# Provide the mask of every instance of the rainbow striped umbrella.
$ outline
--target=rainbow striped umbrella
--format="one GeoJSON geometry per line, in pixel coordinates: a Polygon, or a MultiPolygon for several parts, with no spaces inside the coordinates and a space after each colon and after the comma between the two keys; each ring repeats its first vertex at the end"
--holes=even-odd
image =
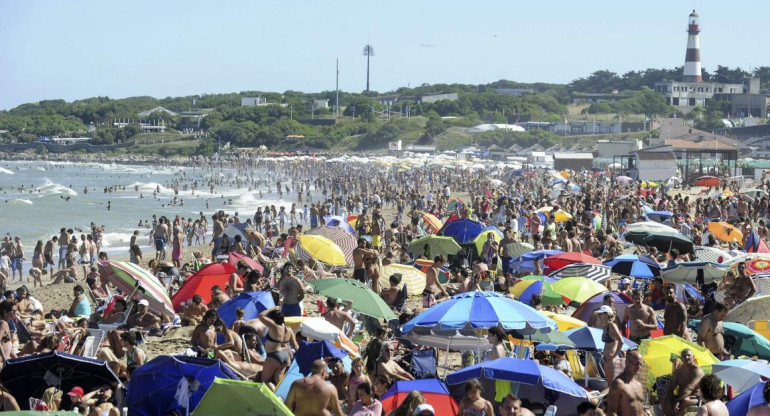
{"type": "Polygon", "coordinates": [[[99,264],[100,275],[106,280],[114,285],[125,294],[133,294],[133,298],[144,299],[148,301],[150,310],[170,317],[174,317],[174,310],[173,305],[166,291],[158,279],[149,271],[133,263],[118,261],[100,261],[99,264]]]}

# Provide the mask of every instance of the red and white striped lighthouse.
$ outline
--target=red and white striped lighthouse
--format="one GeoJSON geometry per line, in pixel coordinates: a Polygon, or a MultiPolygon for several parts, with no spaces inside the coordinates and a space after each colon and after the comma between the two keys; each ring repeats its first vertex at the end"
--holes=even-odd
{"type": "Polygon", "coordinates": [[[688,36],[686,56],[683,74],[683,82],[702,82],[701,67],[699,44],[699,34],[700,30],[699,25],[699,15],[693,10],[688,19],[688,36]]]}

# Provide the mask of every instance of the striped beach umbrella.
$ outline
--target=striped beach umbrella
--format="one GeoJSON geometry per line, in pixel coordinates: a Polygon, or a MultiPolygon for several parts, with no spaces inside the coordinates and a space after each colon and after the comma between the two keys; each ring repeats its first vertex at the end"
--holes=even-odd
{"type": "Polygon", "coordinates": [[[335,243],[343,252],[347,265],[352,266],[353,264],[353,252],[357,246],[356,238],[352,235],[338,227],[322,226],[309,230],[304,234],[315,235],[320,235],[327,238],[335,243]]]}
{"type": "Polygon", "coordinates": [[[134,294],[133,297],[139,299],[144,299],[148,301],[150,310],[170,317],[174,317],[174,310],[173,305],[166,291],[156,276],[152,275],[150,271],[142,268],[134,263],[118,261],[99,261],[99,267],[100,275],[107,281],[114,285],[125,294],[134,294]]]}
{"type": "Polygon", "coordinates": [[[402,283],[406,283],[407,287],[407,291],[409,295],[420,295],[426,286],[426,274],[420,270],[412,266],[400,264],[390,264],[392,265],[383,266],[381,271],[379,280],[381,287],[389,287],[389,279],[392,274],[402,274],[402,283]]]}

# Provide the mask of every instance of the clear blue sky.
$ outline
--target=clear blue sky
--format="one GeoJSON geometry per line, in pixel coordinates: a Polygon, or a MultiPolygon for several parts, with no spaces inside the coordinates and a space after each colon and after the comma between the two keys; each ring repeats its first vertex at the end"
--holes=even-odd
{"type": "Polygon", "coordinates": [[[687,16],[694,7],[701,16],[701,54],[704,67],[713,70],[718,64],[741,67],[770,65],[766,26],[770,3],[757,0],[734,2],[696,0],[691,2],[653,0],[644,2],[608,1],[387,1],[227,1],[0,0],[0,109],[8,109],[22,103],[57,98],[71,100],[97,96],[116,98],[143,95],[158,97],[257,90],[282,92],[289,89],[310,92],[334,89],[335,59],[340,60],[340,89],[357,93],[365,89],[365,60],[360,51],[369,40],[376,52],[371,63],[371,89],[383,92],[403,86],[427,83],[486,83],[501,79],[565,83],[603,68],[620,73],[652,67],[672,67],[684,64],[687,16]]]}

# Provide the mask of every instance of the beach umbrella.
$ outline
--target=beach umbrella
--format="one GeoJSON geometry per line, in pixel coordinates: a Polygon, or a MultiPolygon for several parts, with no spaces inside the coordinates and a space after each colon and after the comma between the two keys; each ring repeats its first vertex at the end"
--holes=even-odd
{"type": "Polygon", "coordinates": [[[259,292],[244,292],[222,304],[217,310],[219,316],[225,323],[227,327],[231,327],[232,323],[236,320],[236,308],[243,308],[245,313],[244,320],[256,319],[261,312],[267,309],[273,308],[275,305],[271,292],[267,291],[261,291],[259,292]]]}
{"type": "Polygon", "coordinates": [[[485,244],[488,240],[488,236],[491,234],[494,241],[499,242],[504,238],[499,231],[497,232],[489,231],[485,230],[476,237],[473,241],[479,255],[483,255],[482,251],[485,244]]]}
{"type": "Polygon", "coordinates": [[[746,325],[753,320],[764,320],[768,319],[768,311],[770,311],[770,295],[766,295],[764,296],[752,297],[729,311],[724,320],[728,322],[737,322],[746,325]]]}
{"type": "Polygon", "coordinates": [[[456,255],[461,249],[460,245],[453,238],[444,236],[431,235],[414,240],[408,245],[408,250],[416,256],[424,254],[426,245],[428,246],[430,253],[430,259],[438,255],[456,255]]]}
{"type": "Polygon", "coordinates": [[[285,322],[296,332],[300,333],[308,339],[319,341],[327,341],[333,344],[335,347],[343,349],[357,356],[360,351],[358,345],[353,342],[337,327],[322,317],[287,317],[285,322]]]}
{"type": "Polygon", "coordinates": [[[326,225],[331,227],[335,227],[343,230],[353,235],[355,232],[353,228],[353,224],[355,224],[355,220],[349,223],[349,218],[347,219],[340,216],[323,216],[326,225]]]}
{"type": "Polygon", "coordinates": [[[635,231],[658,232],[673,232],[675,233],[679,231],[672,227],[668,226],[664,224],[653,221],[642,221],[626,225],[629,232],[635,231]]]}
{"type": "Polygon", "coordinates": [[[443,225],[442,221],[432,214],[423,211],[422,215],[422,219],[426,226],[430,228],[435,232],[439,231],[443,225]]]}
{"type": "Polygon", "coordinates": [[[748,391],[752,387],[764,379],[770,379],[770,366],[766,362],[744,359],[735,359],[731,360],[726,360],[712,365],[712,373],[718,376],[722,381],[731,386],[737,391],[741,392],[748,391]]]}
{"type": "Polygon", "coordinates": [[[570,316],[552,312],[548,311],[541,311],[544,315],[554,320],[557,324],[559,331],[564,332],[572,329],[586,327],[587,323],[580,320],[570,316]]]}
{"type": "Polygon", "coordinates": [[[229,264],[237,269],[237,265],[239,261],[243,261],[253,270],[257,270],[260,274],[264,274],[264,267],[253,259],[245,255],[234,252],[230,252],[228,256],[228,264],[229,264]]]}
{"type": "Polygon", "coordinates": [[[237,375],[225,364],[218,360],[195,357],[181,356],[161,355],[139,367],[132,373],[127,392],[126,401],[132,415],[150,416],[168,414],[174,411],[185,414],[194,410],[216,378],[238,379],[237,375]]]}
{"type": "Polygon", "coordinates": [[[515,242],[507,245],[507,249],[509,257],[514,258],[518,257],[526,253],[530,252],[534,250],[534,246],[532,244],[520,242],[515,242]]]}
{"type": "Polygon", "coordinates": [[[731,243],[736,241],[740,243],[743,239],[743,233],[738,229],[732,225],[726,222],[719,222],[713,221],[708,223],[708,231],[716,238],[721,241],[731,243]]]}
{"type": "Polygon", "coordinates": [[[518,282],[508,290],[515,296],[517,300],[526,304],[530,304],[533,294],[541,295],[542,304],[546,306],[557,305],[561,305],[565,304],[565,300],[558,294],[553,291],[551,283],[545,281],[542,276],[527,276],[518,282]]]}
{"type": "Polygon", "coordinates": [[[558,279],[569,277],[584,277],[597,282],[603,282],[609,278],[612,272],[610,267],[604,265],[588,264],[579,264],[570,264],[549,274],[549,276],[558,279]]]}
{"type": "Polygon", "coordinates": [[[177,292],[175,292],[171,300],[178,313],[182,311],[182,304],[192,299],[195,294],[200,295],[204,304],[210,303],[212,299],[211,290],[214,286],[218,286],[224,290],[229,284],[229,279],[232,274],[237,272],[236,268],[227,263],[210,263],[202,268],[184,282],[177,292]]]}
{"type": "Polygon", "coordinates": [[[547,268],[554,271],[562,268],[570,264],[602,264],[599,260],[590,255],[579,252],[568,252],[566,253],[559,254],[552,256],[548,256],[543,262],[547,268]]]}
{"type": "Polygon", "coordinates": [[[494,292],[473,291],[457,294],[448,299],[433,306],[403,325],[401,333],[407,333],[415,327],[447,329],[480,328],[490,328],[498,325],[505,329],[521,329],[529,327],[534,329],[545,328],[557,329],[556,322],[548,318],[538,311],[518,301],[503,296],[494,292]]]}
{"type": "Polygon", "coordinates": [[[305,234],[310,235],[319,235],[327,238],[336,244],[343,252],[347,265],[352,266],[353,264],[353,252],[357,247],[357,240],[353,235],[337,227],[323,226],[308,230],[305,234]]]}
{"type": "Polygon", "coordinates": [[[754,258],[746,261],[746,270],[752,274],[755,273],[767,273],[770,269],[770,260],[763,258],[754,258]]]}
{"type": "Polygon", "coordinates": [[[440,231],[443,236],[450,237],[454,239],[460,245],[472,242],[481,232],[484,227],[480,222],[463,218],[458,220],[445,223],[440,231]]]}
{"type": "Polygon", "coordinates": [[[382,287],[390,287],[389,279],[391,275],[397,274],[401,274],[402,278],[401,283],[407,285],[407,293],[410,295],[418,295],[422,293],[426,285],[426,274],[412,266],[400,264],[391,264],[386,266],[382,266],[382,270],[380,274],[379,282],[382,287]]]}
{"type": "Polygon", "coordinates": [[[422,393],[426,403],[431,405],[435,409],[435,414],[442,415],[455,415],[458,411],[458,404],[450,394],[444,383],[437,379],[424,379],[420,380],[396,381],[379,401],[381,401],[384,413],[388,413],[397,408],[412,391],[418,391],[422,393]]]}
{"type": "Polygon", "coordinates": [[[306,234],[298,236],[299,245],[309,256],[318,261],[334,266],[345,266],[347,261],[343,252],[340,247],[335,244],[332,240],[320,235],[310,235],[306,234]]]}
{"type": "Polygon", "coordinates": [[[66,392],[76,386],[82,387],[84,391],[89,392],[104,384],[123,387],[118,377],[105,361],[54,351],[50,353],[30,355],[24,357],[7,359],[4,366],[0,372],[0,380],[7,391],[14,396],[22,409],[28,408],[29,398],[40,398],[45,390],[49,387],[56,387],[60,390],[66,392]]]}
{"type": "Polygon", "coordinates": [[[521,255],[520,257],[514,258],[509,262],[509,267],[515,271],[517,270],[521,271],[534,272],[534,259],[543,259],[547,257],[563,253],[561,250],[537,250],[521,255]]]}
{"type": "Polygon", "coordinates": [[[622,236],[626,241],[634,244],[641,245],[645,245],[645,238],[649,236],[654,231],[638,229],[630,230],[623,235],[622,236]]]}
{"type": "Polygon", "coordinates": [[[156,276],[149,271],[133,263],[118,261],[98,261],[100,277],[111,283],[126,295],[131,295],[135,299],[144,299],[148,301],[150,310],[173,318],[174,312],[174,306],[165,289],[156,276]]]}
{"type": "Polygon", "coordinates": [[[748,195],[756,199],[756,198],[760,198],[765,195],[765,191],[761,189],[753,188],[742,191],[741,193],[744,194],[748,195]]]}
{"type": "MultiPolygon", "coordinates": [[[[601,329],[585,326],[583,327],[569,330],[565,332],[565,335],[573,342],[576,349],[588,351],[602,351],[606,345],[602,340],[603,331],[601,329]]],[[[622,350],[626,351],[637,347],[637,344],[623,336],[622,341],[623,343],[622,350]]]]}
{"type": "Polygon", "coordinates": [[[695,180],[695,186],[714,187],[719,186],[721,182],[719,178],[712,176],[701,176],[695,180]]]}
{"type": "Polygon", "coordinates": [[[559,223],[560,222],[565,222],[572,219],[572,215],[568,213],[561,209],[553,210],[553,206],[547,206],[537,210],[536,212],[543,214],[547,216],[554,215],[555,219],[555,222],[559,223]]]}
{"type": "Polygon", "coordinates": [[[290,416],[294,414],[265,384],[246,381],[226,379],[215,377],[211,385],[202,398],[193,412],[193,416],[239,416],[247,414],[264,414],[290,416]]]}
{"type": "Polygon", "coordinates": [[[608,291],[607,287],[589,279],[581,277],[572,277],[562,279],[552,284],[553,291],[564,296],[574,302],[582,303],[599,293],[607,292],[608,291]]]}
{"type": "Polygon", "coordinates": [[[654,232],[644,238],[644,241],[647,245],[652,246],[663,252],[668,252],[673,249],[678,249],[680,253],[694,253],[694,245],[691,239],[679,233],[665,232],[654,232]]]}
{"type": "Polygon", "coordinates": [[[462,200],[455,199],[455,200],[450,201],[448,205],[447,206],[447,211],[452,211],[456,208],[461,208],[463,203],[462,200]]]}
{"type": "MultiPolygon", "coordinates": [[[[404,265],[412,264],[413,267],[425,274],[429,271],[428,270],[434,266],[434,259],[417,259],[412,263],[404,263],[404,265]]],[[[444,284],[448,282],[450,278],[450,270],[446,266],[442,266],[442,267],[438,269],[439,279],[440,283],[444,284]]]]}
{"type": "Polygon", "coordinates": [[[673,283],[709,283],[721,280],[725,273],[729,270],[728,266],[720,264],[697,261],[692,262],[683,262],[661,270],[661,276],[667,281],[673,283]]]}
{"type": "Polygon", "coordinates": [[[385,320],[395,319],[396,315],[380,296],[375,293],[364,284],[356,280],[352,279],[332,278],[334,279],[323,279],[307,282],[316,292],[328,297],[338,298],[353,301],[352,309],[360,313],[385,320]]]}
{"type": "Polygon", "coordinates": [[[612,268],[612,272],[622,275],[636,278],[649,279],[660,275],[660,265],[648,256],[642,256],[630,254],[625,254],[616,257],[611,260],[603,262],[603,264],[612,268]]]}
{"type": "Polygon", "coordinates": [[[764,391],[767,381],[762,381],[749,388],[728,402],[726,404],[730,416],[744,416],[748,414],[750,409],[759,405],[765,405],[764,391]]]}
{"type": "Polygon", "coordinates": [[[644,361],[648,368],[648,382],[651,386],[656,379],[662,376],[671,374],[672,370],[671,358],[678,356],[684,348],[688,348],[693,352],[695,360],[698,366],[704,368],[704,371],[710,372],[711,365],[720,361],[708,350],[704,347],[674,335],[669,335],[651,339],[647,339],[643,340],[638,349],[642,356],[644,361]]]}
{"type": "Polygon", "coordinates": [[[622,293],[614,292],[606,292],[604,293],[598,293],[584,302],[573,312],[572,317],[576,318],[587,323],[594,311],[603,305],[603,298],[608,293],[614,298],[614,306],[621,318],[624,317],[625,309],[633,303],[632,299],[628,296],[622,293]]]}
{"type": "Polygon", "coordinates": [[[547,348],[543,349],[560,350],[571,349],[575,347],[575,343],[571,340],[563,333],[559,331],[549,330],[536,330],[534,331],[525,329],[523,330],[514,330],[509,333],[515,338],[518,339],[526,340],[533,343],[547,344],[547,348]]]}
{"type": "Polygon", "coordinates": [[[733,257],[730,253],[716,247],[702,246],[695,246],[695,258],[699,261],[705,261],[719,264],[728,263],[733,257]]]}
{"type": "Polygon", "coordinates": [[[633,178],[626,176],[620,175],[622,176],[619,176],[615,177],[615,180],[620,183],[627,183],[633,181],[633,178]]]}
{"type": "MultiPolygon", "coordinates": [[[[533,360],[526,360],[508,357],[504,357],[489,361],[484,361],[449,374],[446,378],[447,383],[451,385],[462,384],[471,379],[477,379],[484,378],[536,386],[579,398],[587,398],[587,392],[563,373],[552,368],[538,364],[533,360]]],[[[530,396],[519,394],[523,397],[530,396]]]]}

